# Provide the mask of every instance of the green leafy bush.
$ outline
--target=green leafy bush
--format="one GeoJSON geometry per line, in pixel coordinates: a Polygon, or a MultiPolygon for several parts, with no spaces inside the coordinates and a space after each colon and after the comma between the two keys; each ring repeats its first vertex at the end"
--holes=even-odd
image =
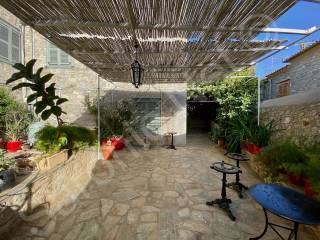
{"type": "Polygon", "coordinates": [[[52,153],[60,151],[62,149],[71,149],[73,150],[82,149],[86,147],[94,145],[96,141],[96,137],[95,132],[91,130],[84,127],[68,125],[65,125],[56,127],[51,126],[47,126],[42,129],[36,134],[37,136],[36,148],[41,151],[48,153],[52,153]]]}
{"type": "Polygon", "coordinates": [[[285,140],[268,146],[264,148],[262,152],[258,156],[258,160],[264,167],[267,175],[272,179],[277,179],[280,172],[285,171],[290,171],[298,175],[305,169],[308,157],[301,148],[298,147],[293,141],[285,140]]]}
{"type": "Polygon", "coordinates": [[[30,111],[27,110],[26,106],[16,100],[10,95],[8,90],[0,87],[0,129],[2,137],[3,137],[9,140],[13,140],[13,141],[25,138],[27,134],[27,128],[29,124],[33,121],[33,117],[30,111]]]}

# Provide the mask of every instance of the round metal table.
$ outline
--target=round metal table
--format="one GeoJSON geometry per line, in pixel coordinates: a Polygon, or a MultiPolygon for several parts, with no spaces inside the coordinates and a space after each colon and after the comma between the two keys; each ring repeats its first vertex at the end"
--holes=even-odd
{"type": "Polygon", "coordinates": [[[210,168],[222,173],[223,174],[222,183],[221,198],[205,203],[209,206],[214,206],[212,205],[216,204],[222,209],[226,212],[232,221],[235,221],[236,218],[235,218],[230,209],[230,208],[229,204],[232,202],[231,199],[228,199],[226,193],[226,184],[227,186],[226,174],[236,174],[239,170],[239,168],[231,164],[225,163],[223,160],[222,162],[218,162],[214,163],[213,164],[210,168]]]}
{"type": "Polygon", "coordinates": [[[320,225],[320,203],[310,198],[305,195],[290,188],[275,184],[258,184],[250,187],[249,192],[252,197],[258,204],[262,206],[265,216],[266,221],[264,230],[258,237],[250,238],[250,239],[254,240],[262,238],[265,234],[269,226],[274,230],[281,239],[286,239],[277,231],[276,227],[283,228],[289,230],[290,234],[287,240],[293,239],[297,240],[299,224],[314,225],[320,225]],[[289,220],[293,222],[293,228],[288,227],[269,222],[268,217],[267,211],[282,218],[289,220]]]}
{"type": "Polygon", "coordinates": [[[236,173],[236,181],[231,183],[229,183],[228,182],[227,187],[230,187],[234,189],[238,192],[240,198],[243,198],[243,189],[247,190],[248,188],[248,187],[241,183],[240,180],[240,173],[242,173],[241,169],[240,168],[240,162],[243,161],[248,161],[249,159],[249,157],[243,154],[237,153],[227,153],[226,156],[231,159],[236,161],[236,165],[239,169],[238,173],[236,173]]]}

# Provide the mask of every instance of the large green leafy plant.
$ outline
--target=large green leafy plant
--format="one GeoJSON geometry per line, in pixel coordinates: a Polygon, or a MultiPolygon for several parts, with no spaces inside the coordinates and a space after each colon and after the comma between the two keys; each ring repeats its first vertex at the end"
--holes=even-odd
{"type": "Polygon", "coordinates": [[[62,125],[61,115],[66,114],[62,109],[60,105],[69,100],[68,99],[59,97],[56,93],[55,83],[51,83],[48,87],[47,84],[51,79],[54,75],[49,73],[45,75],[41,76],[43,69],[42,67],[34,72],[33,70],[36,60],[32,58],[26,65],[19,63],[14,64],[13,67],[19,71],[15,73],[6,81],[6,84],[10,84],[24,78],[28,81],[24,82],[20,82],[12,88],[13,91],[24,87],[31,89],[32,93],[27,97],[27,102],[32,103],[35,101],[34,105],[36,114],[40,114],[42,120],[47,120],[52,114],[57,118],[58,125],[62,125]]]}

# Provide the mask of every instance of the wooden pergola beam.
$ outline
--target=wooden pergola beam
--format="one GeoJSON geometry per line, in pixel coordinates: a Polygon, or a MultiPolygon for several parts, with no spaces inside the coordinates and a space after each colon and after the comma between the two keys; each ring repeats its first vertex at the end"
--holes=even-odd
{"type": "MultiPolygon", "coordinates": [[[[279,46],[275,47],[255,48],[227,48],[223,49],[223,48],[219,49],[203,50],[184,50],[172,52],[173,51],[155,51],[147,52],[149,51],[142,52],[138,52],[138,55],[155,54],[175,54],[179,53],[184,54],[190,54],[201,53],[205,54],[214,53],[235,52],[264,52],[276,50],[280,50],[285,48],[285,46],[279,46]]],[[[102,51],[76,50],[75,50],[70,51],[74,54],[79,55],[122,55],[133,54],[133,52],[121,52],[117,51],[111,52],[102,51]]]]}
{"type": "MultiPolygon", "coordinates": [[[[159,69],[157,68],[164,69],[168,69],[172,68],[181,69],[203,69],[213,67],[235,67],[252,66],[252,63],[234,63],[230,64],[224,63],[222,64],[207,64],[202,66],[190,65],[143,65],[144,69],[159,69]]],[[[86,64],[91,66],[92,68],[97,69],[124,69],[127,71],[127,69],[131,67],[129,65],[111,64],[100,62],[86,62],[86,64]]]]}
{"type": "Polygon", "coordinates": [[[192,32],[199,31],[208,31],[208,36],[213,32],[245,32],[268,33],[291,34],[306,35],[315,30],[316,26],[308,29],[300,29],[278,28],[269,28],[271,27],[263,28],[255,28],[243,26],[237,27],[217,27],[187,26],[165,25],[150,25],[152,24],[140,25],[136,24],[133,13],[132,7],[130,1],[126,0],[127,4],[129,4],[127,8],[127,12],[128,22],[120,23],[111,23],[103,22],[85,21],[63,20],[40,20],[26,23],[34,27],[57,27],[61,28],[74,27],[87,28],[100,27],[120,29],[145,29],[150,30],[154,29],[159,30],[171,30],[192,32]]]}

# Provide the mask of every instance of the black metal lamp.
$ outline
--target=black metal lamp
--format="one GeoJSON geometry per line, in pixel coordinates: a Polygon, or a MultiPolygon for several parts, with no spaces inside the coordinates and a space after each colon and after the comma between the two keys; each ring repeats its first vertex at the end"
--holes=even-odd
{"type": "Polygon", "coordinates": [[[137,88],[139,88],[140,84],[141,86],[142,84],[144,73],[144,69],[143,69],[141,64],[138,62],[137,58],[138,44],[137,44],[134,46],[136,50],[136,56],[134,61],[131,65],[131,70],[132,84],[137,88]]]}

